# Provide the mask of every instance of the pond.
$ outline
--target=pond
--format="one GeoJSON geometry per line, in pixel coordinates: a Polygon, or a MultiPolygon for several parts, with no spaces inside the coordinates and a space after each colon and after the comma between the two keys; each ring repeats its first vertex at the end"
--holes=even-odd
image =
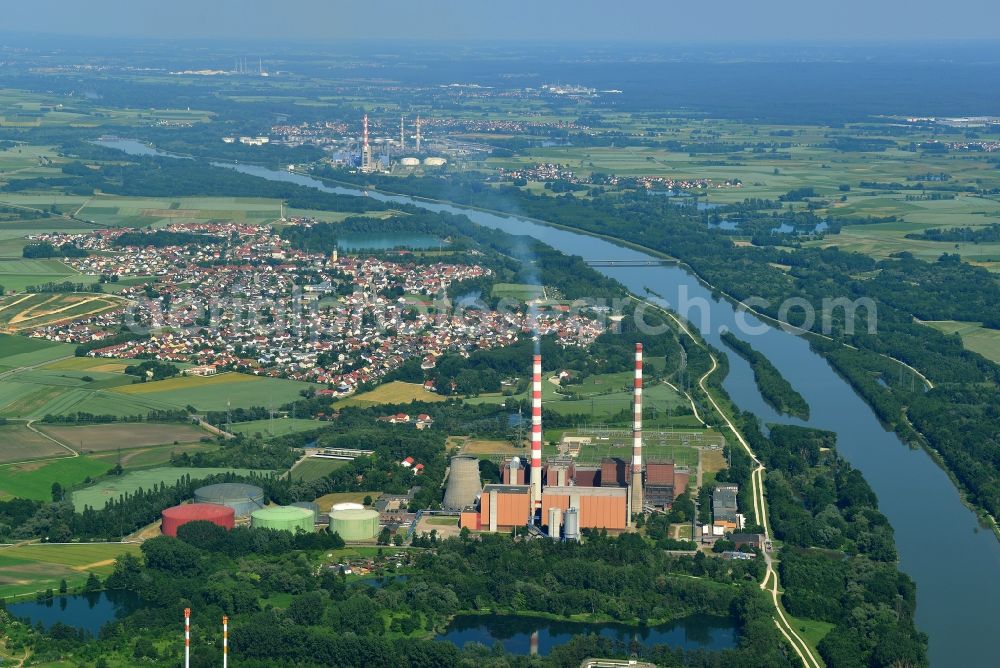
{"type": "Polygon", "coordinates": [[[721,650],[735,647],[738,641],[738,631],[734,621],[730,618],[698,614],[662,625],[642,627],[611,623],[593,623],[553,620],[529,616],[507,615],[460,615],[455,617],[444,633],[438,635],[436,639],[450,642],[461,648],[467,643],[476,642],[491,647],[498,641],[508,653],[520,655],[536,654],[548,655],[552,649],[569,641],[575,636],[595,634],[630,646],[636,644],[644,646],[663,645],[686,649],[721,650]]]}
{"type": "Polygon", "coordinates": [[[83,631],[92,635],[97,635],[103,625],[132,613],[141,606],[141,601],[135,593],[124,591],[104,591],[76,595],[60,596],[43,601],[32,600],[8,605],[7,610],[14,618],[26,619],[33,625],[41,623],[47,631],[58,622],[83,631]]]}

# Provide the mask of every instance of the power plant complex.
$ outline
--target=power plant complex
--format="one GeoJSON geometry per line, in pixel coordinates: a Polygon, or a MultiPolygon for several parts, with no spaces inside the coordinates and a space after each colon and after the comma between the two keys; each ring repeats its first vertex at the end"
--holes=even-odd
{"type": "MultiPolygon", "coordinates": [[[[579,539],[580,530],[586,528],[622,531],[632,526],[632,518],[648,510],[668,508],[676,496],[685,491],[690,472],[675,466],[672,461],[658,461],[643,465],[642,388],[643,355],[642,344],[636,344],[633,396],[632,454],[629,464],[618,458],[605,458],[596,466],[581,466],[571,457],[561,455],[548,458],[543,465],[542,450],[542,377],[541,356],[536,354],[532,360],[530,461],[527,471],[516,456],[501,463],[501,483],[486,485],[474,500],[463,505],[460,526],[481,531],[508,531],[517,527],[546,525],[550,538],[579,539]]],[[[480,483],[478,466],[474,467],[462,456],[453,458],[446,494],[446,506],[451,508],[474,497],[480,483]]]]}

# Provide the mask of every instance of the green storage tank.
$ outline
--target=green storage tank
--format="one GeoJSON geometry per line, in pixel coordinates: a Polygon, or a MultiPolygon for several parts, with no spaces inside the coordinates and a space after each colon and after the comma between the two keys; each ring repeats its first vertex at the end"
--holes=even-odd
{"type": "Polygon", "coordinates": [[[251,515],[251,527],[256,528],[263,528],[289,531],[293,533],[300,531],[311,532],[315,531],[315,514],[311,509],[291,506],[274,506],[256,510],[251,515]]]}
{"type": "Polygon", "coordinates": [[[375,537],[379,531],[379,515],[377,511],[369,509],[349,509],[333,509],[330,514],[330,531],[338,533],[343,540],[367,540],[375,537]]]}

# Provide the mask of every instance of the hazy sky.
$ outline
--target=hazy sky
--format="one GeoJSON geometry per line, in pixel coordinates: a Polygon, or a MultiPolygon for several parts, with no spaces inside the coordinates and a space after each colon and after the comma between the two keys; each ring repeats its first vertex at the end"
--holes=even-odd
{"type": "Polygon", "coordinates": [[[320,39],[349,38],[509,39],[685,41],[868,40],[982,39],[1000,38],[1000,2],[993,0],[682,0],[369,0],[365,2],[338,0],[32,0],[1,3],[0,30],[83,35],[238,39],[259,37],[320,39]]]}

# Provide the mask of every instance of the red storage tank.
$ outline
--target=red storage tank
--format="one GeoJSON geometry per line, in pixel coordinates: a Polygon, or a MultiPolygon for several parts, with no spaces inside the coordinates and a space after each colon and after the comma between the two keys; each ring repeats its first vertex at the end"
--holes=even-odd
{"type": "Polygon", "coordinates": [[[233,508],[219,504],[193,503],[167,508],[162,513],[162,523],[161,530],[164,535],[176,536],[178,527],[189,522],[200,520],[212,522],[229,530],[233,528],[235,523],[235,512],[233,508]]]}

